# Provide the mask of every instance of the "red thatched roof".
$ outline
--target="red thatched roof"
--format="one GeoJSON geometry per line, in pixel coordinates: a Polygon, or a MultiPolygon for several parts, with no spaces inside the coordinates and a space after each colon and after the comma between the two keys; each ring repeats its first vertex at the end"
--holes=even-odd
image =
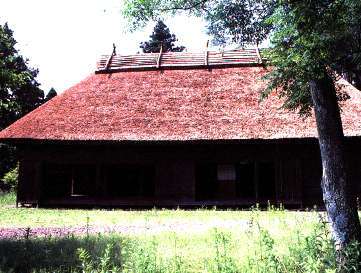
{"type": "MultiPolygon", "coordinates": [[[[274,93],[266,100],[259,104],[259,93],[265,85],[261,78],[266,72],[262,66],[254,65],[227,68],[201,69],[172,69],[145,71],[125,71],[114,73],[102,73],[92,75],[14,123],[0,133],[0,139],[54,140],[140,141],[157,140],[163,141],[176,140],[183,141],[196,140],[278,139],[289,138],[317,137],[315,123],[312,117],[302,121],[297,114],[280,109],[282,103],[274,93]]],[[[348,93],[352,98],[344,102],[342,115],[345,134],[349,136],[361,136],[361,94],[355,89],[348,87],[348,93]]]]}

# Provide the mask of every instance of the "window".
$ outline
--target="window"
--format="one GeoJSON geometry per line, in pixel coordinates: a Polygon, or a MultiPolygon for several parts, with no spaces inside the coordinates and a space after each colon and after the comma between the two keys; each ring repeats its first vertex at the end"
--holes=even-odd
{"type": "Polygon", "coordinates": [[[96,170],[95,165],[75,164],[74,165],[68,164],[47,164],[45,168],[44,190],[43,193],[48,197],[56,197],[79,196],[91,196],[95,195],[96,189],[95,190],[96,180],[96,170]]]}
{"type": "Polygon", "coordinates": [[[217,168],[217,175],[218,181],[235,181],[236,179],[236,169],[234,165],[230,165],[218,165],[217,168]]]}

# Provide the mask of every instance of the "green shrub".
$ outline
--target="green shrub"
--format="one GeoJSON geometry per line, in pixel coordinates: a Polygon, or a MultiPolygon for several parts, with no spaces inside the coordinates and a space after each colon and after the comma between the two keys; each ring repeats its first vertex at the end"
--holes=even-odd
{"type": "Polygon", "coordinates": [[[6,173],[2,179],[1,180],[4,184],[7,189],[12,191],[16,191],[17,189],[18,181],[18,177],[19,173],[18,172],[19,169],[18,164],[15,168],[6,173]]]}
{"type": "Polygon", "coordinates": [[[16,193],[13,191],[8,192],[0,193],[0,208],[1,208],[8,206],[12,206],[16,204],[16,193]]]}
{"type": "Polygon", "coordinates": [[[350,243],[348,247],[342,251],[343,252],[338,253],[340,262],[338,265],[338,268],[339,272],[348,273],[356,273],[361,272],[361,267],[360,263],[361,257],[361,245],[359,242],[355,241],[350,243]]]}
{"type": "Polygon", "coordinates": [[[211,234],[214,246],[213,247],[214,257],[207,261],[207,272],[214,273],[225,273],[238,272],[237,269],[238,266],[235,259],[232,255],[235,246],[234,246],[233,242],[234,238],[230,232],[221,231],[215,228],[211,234]]]}
{"type": "Polygon", "coordinates": [[[334,245],[327,224],[321,218],[309,235],[303,236],[298,235],[295,244],[289,246],[289,254],[284,260],[285,265],[290,272],[335,272],[336,266],[336,261],[334,245]]]}
{"type": "Polygon", "coordinates": [[[107,243],[106,247],[101,256],[94,259],[86,249],[82,248],[77,249],[78,257],[81,263],[81,272],[84,273],[121,273],[121,267],[116,263],[120,260],[115,258],[117,253],[114,253],[114,250],[117,250],[112,243],[107,243]]]}
{"type": "Polygon", "coordinates": [[[16,239],[4,239],[0,240],[0,273],[25,273],[29,272],[34,273],[104,273],[111,273],[120,272],[119,268],[122,262],[120,257],[121,245],[126,245],[126,240],[117,235],[105,236],[100,235],[96,236],[82,237],[69,236],[60,238],[50,236],[34,238],[25,234],[24,237],[16,239]]]}

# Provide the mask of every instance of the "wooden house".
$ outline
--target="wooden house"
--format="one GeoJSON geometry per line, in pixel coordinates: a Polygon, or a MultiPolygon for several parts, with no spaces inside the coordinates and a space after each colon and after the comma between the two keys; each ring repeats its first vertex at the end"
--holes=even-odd
{"type": "MultiPolygon", "coordinates": [[[[0,141],[17,145],[20,161],[20,169],[17,199],[18,203],[46,206],[186,207],[205,206],[249,206],[257,204],[282,203],[287,206],[309,206],[322,203],[320,185],[321,167],[315,122],[313,116],[303,119],[296,113],[281,109],[282,101],[273,92],[268,99],[260,102],[260,93],[267,84],[261,79],[267,72],[257,50],[247,49],[220,52],[145,54],[123,56],[117,55],[103,56],[98,64],[96,72],[14,123],[0,133],[0,141]]],[[[361,146],[361,93],[346,83],[339,83],[350,98],[342,103],[342,117],[348,150],[350,175],[354,183],[355,193],[360,193],[361,163],[359,153],[361,146]]]]}

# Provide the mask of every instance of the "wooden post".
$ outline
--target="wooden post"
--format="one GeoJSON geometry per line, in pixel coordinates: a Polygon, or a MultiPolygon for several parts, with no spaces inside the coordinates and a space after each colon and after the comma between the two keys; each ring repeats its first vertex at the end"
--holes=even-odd
{"type": "Polygon", "coordinates": [[[33,187],[33,192],[31,200],[29,200],[31,204],[33,207],[37,207],[40,200],[42,196],[41,197],[42,179],[42,171],[43,169],[42,162],[38,160],[37,161],[33,163],[34,178],[33,187]]]}
{"type": "Polygon", "coordinates": [[[254,166],[254,185],[255,193],[255,197],[258,203],[259,195],[259,186],[258,182],[259,178],[259,172],[258,174],[259,170],[258,161],[255,161],[254,166]]]}
{"type": "Polygon", "coordinates": [[[281,194],[282,188],[282,173],[281,171],[282,167],[282,163],[280,159],[281,158],[280,153],[279,144],[276,144],[275,148],[275,152],[273,160],[274,161],[275,171],[275,197],[277,201],[278,202],[282,202],[282,198],[281,194]]]}
{"type": "Polygon", "coordinates": [[[204,63],[207,67],[208,65],[208,50],[209,40],[207,40],[206,45],[205,54],[204,59],[204,63]]]}
{"type": "Polygon", "coordinates": [[[113,49],[112,56],[115,56],[116,54],[116,46],[114,42],[113,45],[113,49]]]}
{"type": "Polygon", "coordinates": [[[99,163],[97,163],[96,166],[96,177],[95,181],[96,185],[96,197],[103,197],[104,195],[103,184],[101,178],[101,167],[99,163]]]}
{"type": "Polygon", "coordinates": [[[157,68],[160,68],[161,64],[161,59],[163,51],[163,45],[161,42],[161,46],[157,61],[157,68]]]}
{"type": "Polygon", "coordinates": [[[72,166],[71,169],[71,189],[70,196],[74,195],[74,166],[72,166]]]}
{"type": "Polygon", "coordinates": [[[258,60],[258,63],[262,64],[263,62],[260,52],[258,46],[258,44],[256,44],[256,49],[255,47],[258,60]]]}
{"type": "Polygon", "coordinates": [[[112,59],[116,54],[116,47],[114,43],[113,44],[113,49],[112,53],[109,57],[106,63],[104,70],[108,70],[111,65],[112,59]]]}

